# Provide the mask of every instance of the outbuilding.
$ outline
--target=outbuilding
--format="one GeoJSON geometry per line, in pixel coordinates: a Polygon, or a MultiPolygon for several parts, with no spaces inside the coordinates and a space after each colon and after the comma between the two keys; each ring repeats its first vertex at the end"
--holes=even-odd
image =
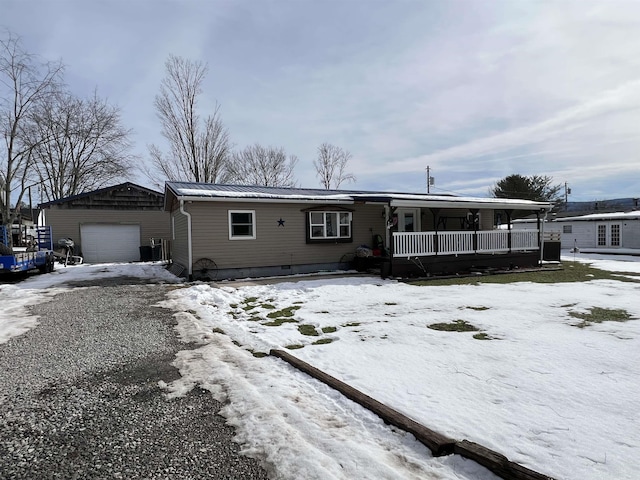
{"type": "Polygon", "coordinates": [[[83,256],[85,263],[121,262],[159,259],[162,242],[170,237],[170,226],[169,215],[164,209],[164,194],[132,183],[127,182],[121,184],[41,204],[41,215],[40,222],[51,226],[55,246],[58,239],[71,238],[75,245],[75,253],[83,256]]]}
{"type": "Polygon", "coordinates": [[[561,227],[561,242],[563,248],[575,248],[581,251],[588,252],[613,253],[631,253],[640,254],[640,210],[624,212],[598,213],[579,216],[558,218],[554,221],[561,227]]]}

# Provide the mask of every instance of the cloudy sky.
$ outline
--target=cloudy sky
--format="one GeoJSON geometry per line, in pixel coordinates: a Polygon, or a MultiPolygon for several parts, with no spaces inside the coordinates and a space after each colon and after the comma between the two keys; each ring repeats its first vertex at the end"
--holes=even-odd
{"type": "MultiPolygon", "coordinates": [[[[148,143],[163,144],[153,106],[169,53],[208,63],[209,69],[199,107],[205,116],[219,103],[221,116],[237,148],[256,143],[277,146],[300,158],[295,174],[301,187],[320,187],[312,165],[318,145],[326,141],[351,151],[350,169],[357,177],[356,189],[426,192],[426,166],[436,179],[430,192],[485,196],[496,181],[511,174],[552,176],[555,184],[569,183],[572,201],[640,197],[640,0],[323,0],[201,0],[0,0],[0,26],[22,37],[26,50],[52,60],[61,59],[66,65],[66,80],[74,94],[89,95],[95,89],[121,108],[124,125],[134,130],[135,154],[146,160],[148,143]]],[[[147,179],[134,173],[130,180],[144,185],[147,179]]]]}

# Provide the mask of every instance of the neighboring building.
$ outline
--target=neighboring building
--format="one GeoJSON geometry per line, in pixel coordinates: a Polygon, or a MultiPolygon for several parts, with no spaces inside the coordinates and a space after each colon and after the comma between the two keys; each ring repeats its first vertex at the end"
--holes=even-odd
{"type": "Polygon", "coordinates": [[[41,215],[40,224],[51,225],[55,247],[59,239],[70,238],[75,242],[75,253],[83,256],[85,262],[90,263],[140,261],[142,252],[151,247],[151,239],[168,239],[170,232],[169,214],[164,211],[164,195],[159,192],[128,182],[121,184],[41,204],[41,215]]]}
{"type": "Polygon", "coordinates": [[[474,268],[513,268],[539,265],[541,237],[537,228],[524,231],[499,230],[494,228],[494,219],[499,212],[505,223],[510,224],[511,215],[515,210],[535,212],[539,217],[552,207],[549,203],[507,199],[458,197],[440,195],[243,186],[179,182],[168,182],[165,187],[165,210],[170,213],[172,233],[172,258],[176,272],[188,277],[232,278],[314,272],[349,268],[354,260],[361,265],[378,263],[383,275],[418,276],[453,273],[474,268]]]}
{"type": "Polygon", "coordinates": [[[599,213],[573,217],[556,218],[555,223],[560,226],[562,248],[575,248],[585,252],[630,253],[640,254],[640,210],[625,212],[599,213]]]}

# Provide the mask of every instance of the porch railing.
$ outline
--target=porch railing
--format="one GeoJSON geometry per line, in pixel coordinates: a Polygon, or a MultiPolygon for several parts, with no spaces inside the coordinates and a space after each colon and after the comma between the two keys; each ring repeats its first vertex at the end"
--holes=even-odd
{"type": "Polygon", "coordinates": [[[395,232],[392,237],[394,257],[445,255],[483,253],[496,253],[539,250],[539,230],[512,230],[476,231],[412,232],[395,232]]]}

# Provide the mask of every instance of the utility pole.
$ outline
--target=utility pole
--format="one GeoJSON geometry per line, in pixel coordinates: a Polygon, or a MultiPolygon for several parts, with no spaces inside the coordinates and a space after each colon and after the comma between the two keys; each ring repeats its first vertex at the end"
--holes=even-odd
{"type": "Polygon", "coordinates": [[[430,168],[428,165],[426,168],[427,189],[427,191],[428,195],[430,192],[430,186],[433,185],[434,185],[434,176],[433,178],[430,174],[430,168]]]}
{"type": "Polygon", "coordinates": [[[571,194],[571,188],[568,187],[568,184],[565,180],[564,188],[565,186],[565,211],[569,210],[568,209],[568,195],[571,194]]]}

